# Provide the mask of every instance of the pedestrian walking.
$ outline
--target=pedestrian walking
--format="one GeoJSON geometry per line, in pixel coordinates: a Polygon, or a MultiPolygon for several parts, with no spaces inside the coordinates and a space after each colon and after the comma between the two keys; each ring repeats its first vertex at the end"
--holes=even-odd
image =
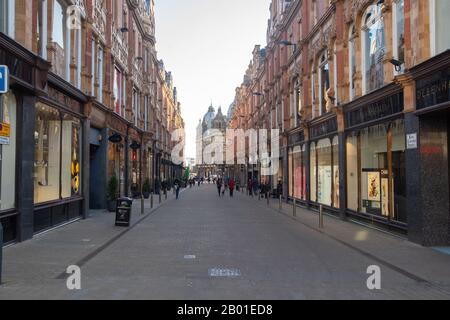
{"type": "Polygon", "coordinates": [[[178,201],[180,192],[181,187],[179,182],[178,179],[175,183],[176,198],[178,201]]]}
{"type": "Polygon", "coordinates": [[[229,182],[229,185],[230,197],[233,198],[233,195],[235,186],[235,182],[233,178],[231,178],[229,182]]]}
{"type": "Polygon", "coordinates": [[[222,191],[221,193],[222,189],[221,191],[222,187],[222,183],[220,179],[218,179],[216,184],[217,186],[219,197],[221,197],[222,191]]]}
{"type": "Polygon", "coordinates": [[[251,178],[249,178],[247,184],[247,188],[249,195],[251,195],[252,197],[253,193],[252,195],[253,187],[253,183],[251,178]]]}

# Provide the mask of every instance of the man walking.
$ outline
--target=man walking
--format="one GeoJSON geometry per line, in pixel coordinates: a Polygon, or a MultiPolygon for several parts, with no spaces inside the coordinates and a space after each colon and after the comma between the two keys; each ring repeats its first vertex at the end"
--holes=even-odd
{"type": "Polygon", "coordinates": [[[180,189],[180,187],[181,189],[180,184],[178,180],[175,182],[176,197],[177,201],[179,199],[180,189]]]}
{"type": "Polygon", "coordinates": [[[221,179],[217,179],[217,183],[216,183],[218,191],[219,197],[221,197],[222,182],[221,179]]]}

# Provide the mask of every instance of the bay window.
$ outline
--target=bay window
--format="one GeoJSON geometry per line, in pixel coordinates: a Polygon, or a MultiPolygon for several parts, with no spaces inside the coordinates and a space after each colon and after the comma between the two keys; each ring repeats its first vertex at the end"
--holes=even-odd
{"type": "Polygon", "coordinates": [[[386,51],[385,44],[385,38],[384,19],[382,15],[382,3],[369,6],[363,17],[363,21],[362,31],[364,36],[362,38],[363,82],[363,92],[368,93],[382,87],[384,83],[384,67],[383,65],[386,51]]]}

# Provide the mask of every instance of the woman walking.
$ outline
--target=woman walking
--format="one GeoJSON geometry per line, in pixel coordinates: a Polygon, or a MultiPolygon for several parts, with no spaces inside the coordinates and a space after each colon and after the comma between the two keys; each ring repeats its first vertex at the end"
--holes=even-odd
{"type": "Polygon", "coordinates": [[[232,177],[229,181],[229,186],[230,196],[232,199],[233,195],[235,186],[235,182],[233,178],[232,177]]]}

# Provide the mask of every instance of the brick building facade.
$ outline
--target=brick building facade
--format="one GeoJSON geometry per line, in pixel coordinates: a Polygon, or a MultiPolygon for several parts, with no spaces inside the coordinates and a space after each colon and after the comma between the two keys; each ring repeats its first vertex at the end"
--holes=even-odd
{"type": "Polygon", "coordinates": [[[117,196],[140,196],[145,181],[154,186],[156,180],[172,180],[182,175],[182,166],[171,162],[171,151],[176,142],[171,142],[171,132],[177,129],[184,130],[184,124],[172,76],[156,56],[155,37],[154,0],[44,0],[40,1],[12,0],[0,0],[0,64],[9,66],[10,73],[10,91],[1,97],[0,122],[9,124],[11,131],[8,138],[0,147],[0,174],[1,178],[0,217],[4,230],[4,242],[21,241],[31,238],[34,234],[74,219],[85,217],[89,209],[104,209],[107,203],[107,185],[112,176],[117,176],[119,187],[117,196]]]}
{"type": "Polygon", "coordinates": [[[230,124],[232,128],[265,128],[280,129],[280,159],[282,166],[277,176],[261,177],[259,165],[247,165],[240,168],[241,174],[256,177],[261,180],[270,179],[273,187],[282,180],[284,197],[288,202],[294,198],[304,206],[317,209],[321,204],[328,211],[345,219],[355,219],[406,234],[410,240],[425,245],[448,245],[450,240],[448,137],[448,110],[450,99],[449,73],[450,59],[450,38],[444,33],[449,24],[446,18],[450,12],[449,2],[442,0],[297,0],[291,1],[275,0],[271,2],[266,47],[256,46],[242,85],[236,91],[234,114],[230,124]]]}

